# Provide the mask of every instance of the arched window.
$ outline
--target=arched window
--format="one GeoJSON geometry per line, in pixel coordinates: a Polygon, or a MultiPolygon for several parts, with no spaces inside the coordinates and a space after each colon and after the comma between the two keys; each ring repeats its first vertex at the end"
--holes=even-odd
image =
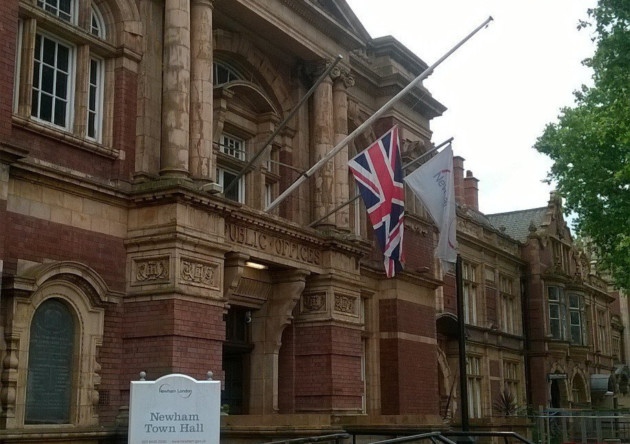
{"type": "Polygon", "coordinates": [[[213,85],[221,85],[233,81],[243,79],[243,76],[236,70],[230,66],[222,62],[213,62],[213,85]]]}
{"type": "Polygon", "coordinates": [[[54,297],[43,302],[35,312],[30,326],[29,359],[26,396],[25,424],[57,424],[70,423],[73,391],[73,373],[75,354],[75,322],[74,317],[67,305],[54,297]]]}

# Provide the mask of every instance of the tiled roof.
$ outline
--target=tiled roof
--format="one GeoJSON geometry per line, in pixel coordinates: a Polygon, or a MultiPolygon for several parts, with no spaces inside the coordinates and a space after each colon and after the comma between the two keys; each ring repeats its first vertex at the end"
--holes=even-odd
{"type": "Polygon", "coordinates": [[[537,228],[539,228],[544,219],[545,215],[549,211],[548,207],[537,208],[501,213],[486,215],[487,218],[496,229],[503,232],[512,238],[521,242],[525,243],[530,232],[530,227],[532,224],[537,228]]]}

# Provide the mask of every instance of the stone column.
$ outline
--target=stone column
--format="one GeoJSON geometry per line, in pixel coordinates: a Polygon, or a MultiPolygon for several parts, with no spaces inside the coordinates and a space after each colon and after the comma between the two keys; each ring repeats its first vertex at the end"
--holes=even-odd
{"type": "MultiPolygon", "coordinates": [[[[348,109],[347,88],[354,85],[354,80],[347,72],[339,70],[333,70],[333,76],[336,78],[333,84],[333,109],[334,135],[333,140],[335,146],[348,135],[348,109]]],[[[334,158],[334,203],[335,207],[348,201],[349,200],[348,157],[348,148],[346,145],[334,158]]],[[[349,230],[349,206],[346,206],[335,213],[335,224],[338,229],[349,230]]]]}
{"type": "MultiPolygon", "coordinates": [[[[319,84],[313,95],[313,163],[320,161],[333,147],[333,105],[332,80],[329,76],[319,84]]],[[[332,158],[314,174],[313,211],[313,218],[318,220],[334,208],[334,162],[332,158]]],[[[318,225],[333,225],[335,221],[334,214],[318,225]]]]}
{"type": "Polygon", "coordinates": [[[187,177],[189,173],[189,131],[190,81],[190,0],[165,0],[164,33],[163,78],[162,94],[163,98],[162,108],[161,174],[166,176],[187,177]]]}
{"type": "Polygon", "coordinates": [[[212,28],[213,0],[192,0],[191,11],[191,79],[190,102],[190,173],[193,179],[212,181],[215,177],[212,146],[213,106],[213,53],[212,28]]]}

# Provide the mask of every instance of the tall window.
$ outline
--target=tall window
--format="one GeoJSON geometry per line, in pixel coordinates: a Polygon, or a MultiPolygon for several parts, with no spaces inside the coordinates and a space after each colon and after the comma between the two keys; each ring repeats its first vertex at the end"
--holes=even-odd
{"type": "Polygon", "coordinates": [[[71,68],[74,56],[74,48],[57,40],[50,38],[43,34],[37,33],[35,41],[35,49],[33,67],[33,79],[31,115],[39,120],[51,123],[66,130],[70,119],[70,110],[69,103],[72,97],[71,86],[71,68]]]}
{"type": "Polygon", "coordinates": [[[608,353],[608,346],[606,314],[605,310],[597,310],[597,322],[598,344],[598,349],[601,353],[606,354],[608,353]]]}
{"type": "Polygon", "coordinates": [[[225,197],[236,202],[245,203],[245,182],[243,174],[235,184],[231,184],[236,180],[241,167],[244,166],[245,154],[245,141],[230,135],[223,134],[220,139],[220,147],[219,151],[225,155],[218,158],[219,162],[219,167],[217,171],[218,182],[223,188],[225,197]]]}
{"type": "Polygon", "coordinates": [[[513,396],[517,405],[519,401],[519,363],[512,361],[503,361],[503,371],[504,385],[505,389],[509,391],[513,396]]]}
{"type": "Polygon", "coordinates": [[[466,360],[467,378],[468,403],[469,415],[472,418],[478,418],[482,417],[482,377],[481,358],[476,356],[467,356],[466,360]]]}
{"type": "Polygon", "coordinates": [[[75,0],[37,0],[37,9],[20,23],[19,55],[17,61],[17,73],[14,112],[23,119],[30,120],[59,131],[96,142],[102,142],[105,76],[104,61],[100,56],[107,54],[114,56],[111,47],[105,42],[106,28],[101,14],[93,3],[83,23],[79,23],[79,7],[85,3],[75,0]],[[85,31],[98,38],[86,39],[85,31]],[[63,36],[58,32],[63,21],[63,36]]]}
{"type": "Polygon", "coordinates": [[[549,322],[550,333],[553,338],[562,340],[566,339],[566,306],[565,306],[563,289],[560,287],[550,286],[548,289],[548,300],[549,322]]]}
{"type": "Polygon", "coordinates": [[[586,343],[585,318],[583,296],[575,293],[569,293],[568,300],[569,298],[569,313],[570,335],[570,342],[577,345],[585,345],[586,343]]]}
{"type": "Polygon", "coordinates": [[[477,267],[465,261],[462,266],[464,300],[465,322],[469,324],[475,325],[477,324],[478,296],[477,292],[478,286],[477,267]]]}
{"type": "Polygon", "coordinates": [[[520,308],[518,305],[518,300],[514,294],[514,282],[512,278],[500,274],[499,281],[500,298],[501,308],[501,327],[504,332],[512,334],[519,334],[520,332],[518,319],[519,321],[520,308]]]}

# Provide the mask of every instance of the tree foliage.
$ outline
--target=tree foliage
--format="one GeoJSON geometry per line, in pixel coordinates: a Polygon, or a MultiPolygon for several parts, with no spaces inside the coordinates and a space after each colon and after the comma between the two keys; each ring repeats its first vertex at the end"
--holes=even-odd
{"type": "Polygon", "coordinates": [[[630,0],[599,0],[597,7],[588,10],[588,20],[580,22],[578,28],[592,29],[596,48],[595,55],[582,63],[593,69],[593,84],[590,88],[583,85],[575,94],[575,106],[561,109],[558,122],[548,124],[534,146],[536,150],[549,156],[554,162],[547,178],[557,183],[557,189],[565,199],[565,209],[576,214],[575,228],[578,234],[589,238],[602,265],[606,267],[619,287],[630,291],[630,0]]]}

